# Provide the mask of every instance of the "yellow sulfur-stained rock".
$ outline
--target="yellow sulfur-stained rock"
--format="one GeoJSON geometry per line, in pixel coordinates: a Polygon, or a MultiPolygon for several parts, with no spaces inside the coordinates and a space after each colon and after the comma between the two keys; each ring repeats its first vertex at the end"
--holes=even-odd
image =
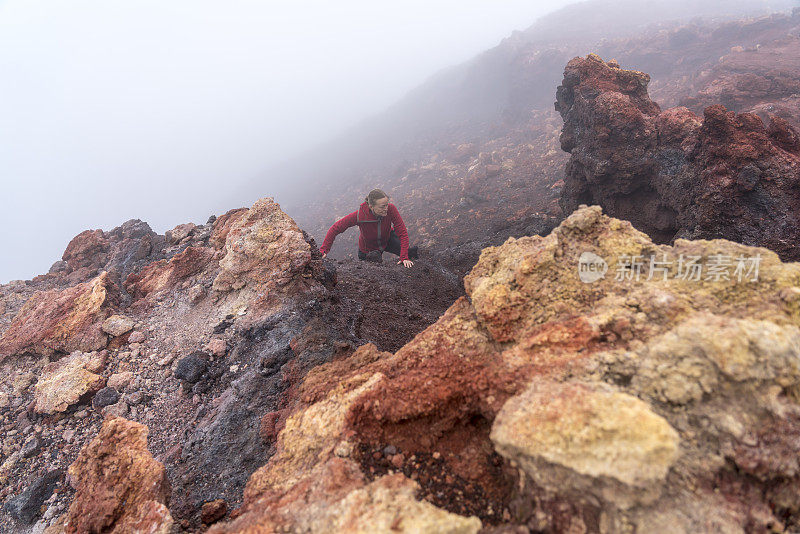
{"type": "Polygon", "coordinates": [[[525,392],[508,400],[496,418],[491,433],[491,438],[500,454],[520,464],[536,483],[553,492],[568,490],[576,497],[599,494],[604,499],[626,508],[635,502],[651,502],[660,495],[660,484],[678,456],[679,436],[665,419],[653,413],[643,401],[626,394],[617,392],[605,384],[553,383],[535,381],[525,392]]]}
{"type": "Polygon", "coordinates": [[[42,369],[42,375],[38,380],[35,387],[35,412],[40,413],[51,414],[64,411],[70,406],[76,403],[86,394],[97,391],[103,387],[105,380],[99,373],[105,367],[105,357],[100,353],[83,353],[76,351],[68,356],[54,362],[49,363],[42,369]]]}
{"type": "Polygon", "coordinates": [[[350,492],[344,499],[326,511],[323,517],[312,522],[307,527],[309,532],[337,532],[345,534],[406,533],[475,534],[483,527],[478,517],[465,517],[449,513],[426,502],[417,501],[414,496],[415,491],[419,489],[419,484],[400,474],[384,476],[364,487],[350,492]]]}

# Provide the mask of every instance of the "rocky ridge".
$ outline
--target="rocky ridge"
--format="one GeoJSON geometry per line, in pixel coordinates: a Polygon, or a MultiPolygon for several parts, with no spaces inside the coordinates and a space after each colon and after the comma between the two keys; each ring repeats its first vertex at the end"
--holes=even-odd
{"type": "MultiPolygon", "coordinates": [[[[459,278],[431,259],[421,259],[412,271],[390,264],[322,262],[315,243],[270,199],[261,199],[252,208],[233,210],[200,226],[188,223],[159,236],[145,233],[119,241],[120,229],[87,231],[75,237],[49,274],[0,286],[2,299],[0,413],[4,436],[0,469],[3,532],[51,529],[81,532],[101,530],[127,532],[133,528],[195,532],[237,510],[247,478],[270,457],[301,379],[312,367],[352,352],[356,346],[372,342],[392,351],[435,320],[463,291],[459,278]],[[146,473],[160,473],[157,491],[140,487],[146,473]],[[158,243],[143,258],[113,252],[148,249],[141,242],[158,243]],[[132,462],[143,467],[117,469],[132,462]],[[137,498],[143,507],[128,507],[137,498]]],[[[144,225],[134,221],[124,227],[144,225]]]]}

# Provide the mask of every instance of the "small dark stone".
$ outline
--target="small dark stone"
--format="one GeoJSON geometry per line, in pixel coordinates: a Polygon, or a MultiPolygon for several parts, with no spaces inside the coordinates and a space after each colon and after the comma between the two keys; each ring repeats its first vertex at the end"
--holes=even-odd
{"type": "Polygon", "coordinates": [[[397,451],[396,447],[392,445],[387,445],[383,450],[384,454],[387,455],[394,455],[397,451]]]}
{"type": "Polygon", "coordinates": [[[96,393],[92,401],[92,405],[95,410],[100,410],[104,407],[114,404],[119,400],[120,396],[116,389],[109,387],[105,387],[96,393]]]}
{"type": "Polygon", "coordinates": [[[229,315],[223,320],[221,322],[214,326],[213,331],[216,334],[220,334],[222,333],[233,324],[234,320],[233,316],[229,315]]]}
{"type": "Polygon", "coordinates": [[[56,485],[63,475],[63,470],[52,470],[34,481],[24,492],[8,501],[3,507],[14,519],[23,524],[31,524],[39,516],[41,507],[44,503],[52,494],[56,485]]]}
{"type": "Polygon", "coordinates": [[[20,451],[21,455],[26,458],[29,458],[33,456],[40,450],[41,446],[41,442],[37,436],[32,436],[29,440],[25,442],[20,451]]]}
{"type": "Polygon", "coordinates": [[[207,363],[203,356],[206,355],[200,351],[196,351],[178,361],[174,374],[175,377],[190,383],[195,383],[199,381],[206,369],[207,363]]]}

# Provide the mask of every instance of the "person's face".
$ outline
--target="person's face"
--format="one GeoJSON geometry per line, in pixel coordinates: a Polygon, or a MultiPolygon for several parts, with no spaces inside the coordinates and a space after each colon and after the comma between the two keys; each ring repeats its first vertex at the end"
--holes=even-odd
{"type": "Polygon", "coordinates": [[[389,199],[387,197],[383,197],[383,198],[376,200],[374,206],[373,204],[371,208],[374,213],[379,216],[386,216],[388,212],[389,199]]]}

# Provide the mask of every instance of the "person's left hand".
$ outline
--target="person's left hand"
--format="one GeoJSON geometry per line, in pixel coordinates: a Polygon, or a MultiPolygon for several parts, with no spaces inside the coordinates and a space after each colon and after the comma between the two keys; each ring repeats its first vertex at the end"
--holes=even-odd
{"type": "Polygon", "coordinates": [[[407,268],[411,268],[409,267],[413,266],[413,262],[409,260],[401,260],[397,262],[398,264],[403,263],[403,265],[407,268]]]}

